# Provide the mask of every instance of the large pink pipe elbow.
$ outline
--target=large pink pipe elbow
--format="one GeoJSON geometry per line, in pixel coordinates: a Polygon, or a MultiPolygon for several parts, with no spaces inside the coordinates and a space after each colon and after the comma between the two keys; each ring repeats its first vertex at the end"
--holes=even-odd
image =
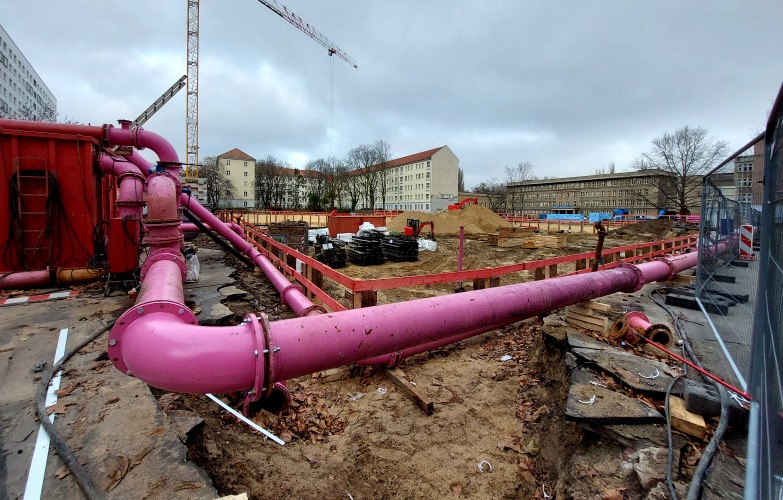
{"type": "Polygon", "coordinates": [[[129,128],[129,122],[125,121],[121,121],[122,128],[117,128],[110,125],[105,128],[106,132],[106,140],[110,145],[127,146],[131,146],[138,149],[143,149],[148,148],[155,152],[161,163],[179,163],[179,159],[175,150],[171,144],[165,139],[157,134],[147,131],[140,127],[129,128]]]}

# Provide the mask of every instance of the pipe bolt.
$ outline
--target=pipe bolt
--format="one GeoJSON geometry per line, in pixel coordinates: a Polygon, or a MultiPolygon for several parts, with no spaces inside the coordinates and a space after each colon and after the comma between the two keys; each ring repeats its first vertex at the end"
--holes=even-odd
{"type": "Polygon", "coordinates": [[[178,314],[180,315],[184,314],[184,308],[179,308],[178,310],[178,314]]]}
{"type": "Polygon", "coordinates": [[[109,341],[109,345],[111,346],[115,346],[117,343],[118,342],[114,339],[110,339],[109,341]]]}
{"type": "Polygon", "coordinates": [[[140,315],[144,314],[144,309],[140,307],[136,311],[138,315],[140,315]]]}

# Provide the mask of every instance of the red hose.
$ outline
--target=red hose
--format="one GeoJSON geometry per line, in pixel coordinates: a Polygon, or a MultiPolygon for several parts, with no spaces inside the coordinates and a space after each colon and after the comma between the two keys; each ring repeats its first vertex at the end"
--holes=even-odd
{"type": "Polygon", "coordinates": [[[687,360],[667,349],[663,346],[643,336],[638,337],[672,357],[686,364],[700,373],[708,377],[746,399],[750,401],[751,397],[749,394],[736,388],[723,380],[699,367],[687,360]]]}

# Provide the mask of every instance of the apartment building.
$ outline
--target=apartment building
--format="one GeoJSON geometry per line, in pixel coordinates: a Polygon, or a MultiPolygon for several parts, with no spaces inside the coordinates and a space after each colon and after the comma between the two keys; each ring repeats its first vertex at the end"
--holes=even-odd
{"type": "MultiPolygon", "coordinates": [[[[657,215],[661,207],[665,207],[666,203],[661,188],[672,182],[673,175],[661,170],[638,171],[552,179],[529,180],[521,183],[511,183],[507,185],[507,201],[513,198],[519,210],[546,212],[556,207],[560,209],[573,208],[575,213],[610,212],[616,208],[627,208],[632,216],[652,217],[657,215]]],[[[693,193],[693,212],[697,212],[698,200],[698,192],[693,193]]]]}
{"type": "Polygon", "coordinates": [[[254,186],[255,176],[255,159],[246,153],[236,148],[217,156],[217,160],[218,164],[225,176],[232,184],[234,188],[234,196],[220,203],[230,208],[255,208],[255,202],[254,186]]]}
{"type": "Polygon", "coordinates": [[[446,210],[448,205],[458,200],[458,182],[459,160],[447,145],[437,148],[395,159],[388,162],[384,170],[386,176],[386,188],[385,207],[381,198],[376,199],[375,208],[390,210],[414,210],[435,213],[446,210]]]}
{"type": "Polygon", "coordinates": [[[57,100],[38,74],[4,28],[0,25],[0,117],[36,120],[55,121],[57,114],[57,100]]]}

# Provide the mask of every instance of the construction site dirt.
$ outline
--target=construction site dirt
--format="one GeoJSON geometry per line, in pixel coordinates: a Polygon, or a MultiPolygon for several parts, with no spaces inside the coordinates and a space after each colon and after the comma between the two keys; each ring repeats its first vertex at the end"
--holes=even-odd
{"type": "MultiPolygon", "coordinates": [[[[152,388],[154,400],[187,447],[187,459],[203,469],[220,495],[248,493],[249,498],[578,498],[666,498],[664,481],[639,479],[639,450],[564,418],[571,374],[564,349],[552,340],[558,312],[548,319],[529,319],[403,361],[393,375],[381,367],[347,366],[287,381],[292,396],[291,407],[280,415],[261,410],[250,418],[286,441],[282,447],[247,427],[204,396],[169,393],[152,388]],[[430,416],[420,409],[397,384],[401,378],[434,406],[430,416]]],[[[135,476],[127,472],[143,462],[144,442],[121,454],[129,465],[111,451],[110,432],[87,431],[86,423],[101,421],[81,402],[77,413],[63,411],[64,437],[82,453],[97,446],[105,452],[88,454],[105,463],[86,466],[91,472],[103,474],[98,484],[112,498],[132,490],[135,481],[158,485],[141,496],[159,498],[174,490],[180,497],[209,495],[186,471],[166,482],[167,470],[135,476]],[[116,468],[106,459],[121,460],[116,468]]],[[[247,312],[265,312],[272,321],[292,316],[266,279],[231,256],[225,256],[207,237],[199,236],[204,288],[236,287],[219,301],[229,311],[210,320],[214,324],[236,324],[247,312]]],[[[465,240],[463,266],[467,271],[594,250],[595,234],[569,234],[567,247],[531,249],[488,246],[485,234],[472,234],[465,240]]],[[[456,271],[458,238],[437,233],[437,250],[420,252],[418,262],[398,262],[372,266],[349,265],[339,271],[349,276],[364,279],[456,271]]],[[[664,240],[689,230],[665,221],[651,221],[609,232],[604,248],[636,242],[664,240]]],[[[90,381],[104,344],[90,349],[88,365],[66,374],[62,384],[75,384],[74,396],[86,396],[100,384],[107,395],[112,383],[90,381]]],[[[378,304],[453,293],[455,283],[378,290],[378,304]]],[[[694,457],[679,458],[678,490],[683,496],[694,457]]],[[[149,404],[143,395],[129,400],[121,393],[118,399],[128,416],[139,410],[132,406],[149,404]]],[[[657,423],[641,442],[665,446],[660,437],[664,427],[657,423]]],[[[528,271],[502,276],[501,285],[534,279],[528,271]]],[[[342,289],[326,278],[323,288],[342,301],[342,289]]],[[[649,301],[641,294],[619,294],[615,301],[649,301]]],[[[226,393],[221,398],[241,410],[241,396],[226,393]]],[[[126,299],[114,297],[111,310],[125,306],[126,299]]],[[[193,299],[192,308],[208,307],[193,299]]],[[[421,322],[432,320],[423,314],[421,322]]],[[[698,442],[691,453],[698,454],[698,442]]]]}
{"type": "MultiPolygon", "coordinates": [[[[206,470],[221,494],[247,492],[251,498],[271,498],[283,495],[298,498],[441,498],[445,496],[481,498],[665,498],[664,483],[641,484],[633,465],[634,449],[586,430],[563,417],[570,376],[561,349],[545,341],[541,319],[532,319],[408,359],[400,365],[406,381],[435,406],[431,416],[422,412],[382,367],[344,367],[289,381],[293,405],[282,416],[260,411],[252,419],[287,441],[281,447],[251,431],[201,396],[176,396],[172,408],[195,413],[205,421],[188,440],[189,457],[206,470]]],[[[489,247],[483,234],[465,239],[463,269],[478,269],[588,251],[595,246],[595,235],[583,234],[570,236],[568,248],[525,249],[489,247]]],[[[367,279],[443,272],[456,270],[458,238],[440,235],[436,252],[420,252],[418,262],[387,263],[379,266],[348,266],[340,271],[351,277],[367,279]]],[[[238,267],[236,287],[252,292],[251,300],[227,303],[239,318],[257,305],[277,319],[289,316],[272,287],[265,287],[263,277],[238,267]]],[[[675,227],[670,221],[652,221],[609,233],[607,247],[673,237],[688,229],[675,227]]],[[[378,304],[453,293],[454,283],[378,291],[378,304]]],[[[533,279],[525,272],[502,277],[501,284],[533,279]]],[[[325,279],[325,290],[340,291],[325,279]]],[[[653,433],[659,437],[664,428],[657,424],[653,433]]],[[[240,408],[240,397],[232,399],[240,408]]]]}

